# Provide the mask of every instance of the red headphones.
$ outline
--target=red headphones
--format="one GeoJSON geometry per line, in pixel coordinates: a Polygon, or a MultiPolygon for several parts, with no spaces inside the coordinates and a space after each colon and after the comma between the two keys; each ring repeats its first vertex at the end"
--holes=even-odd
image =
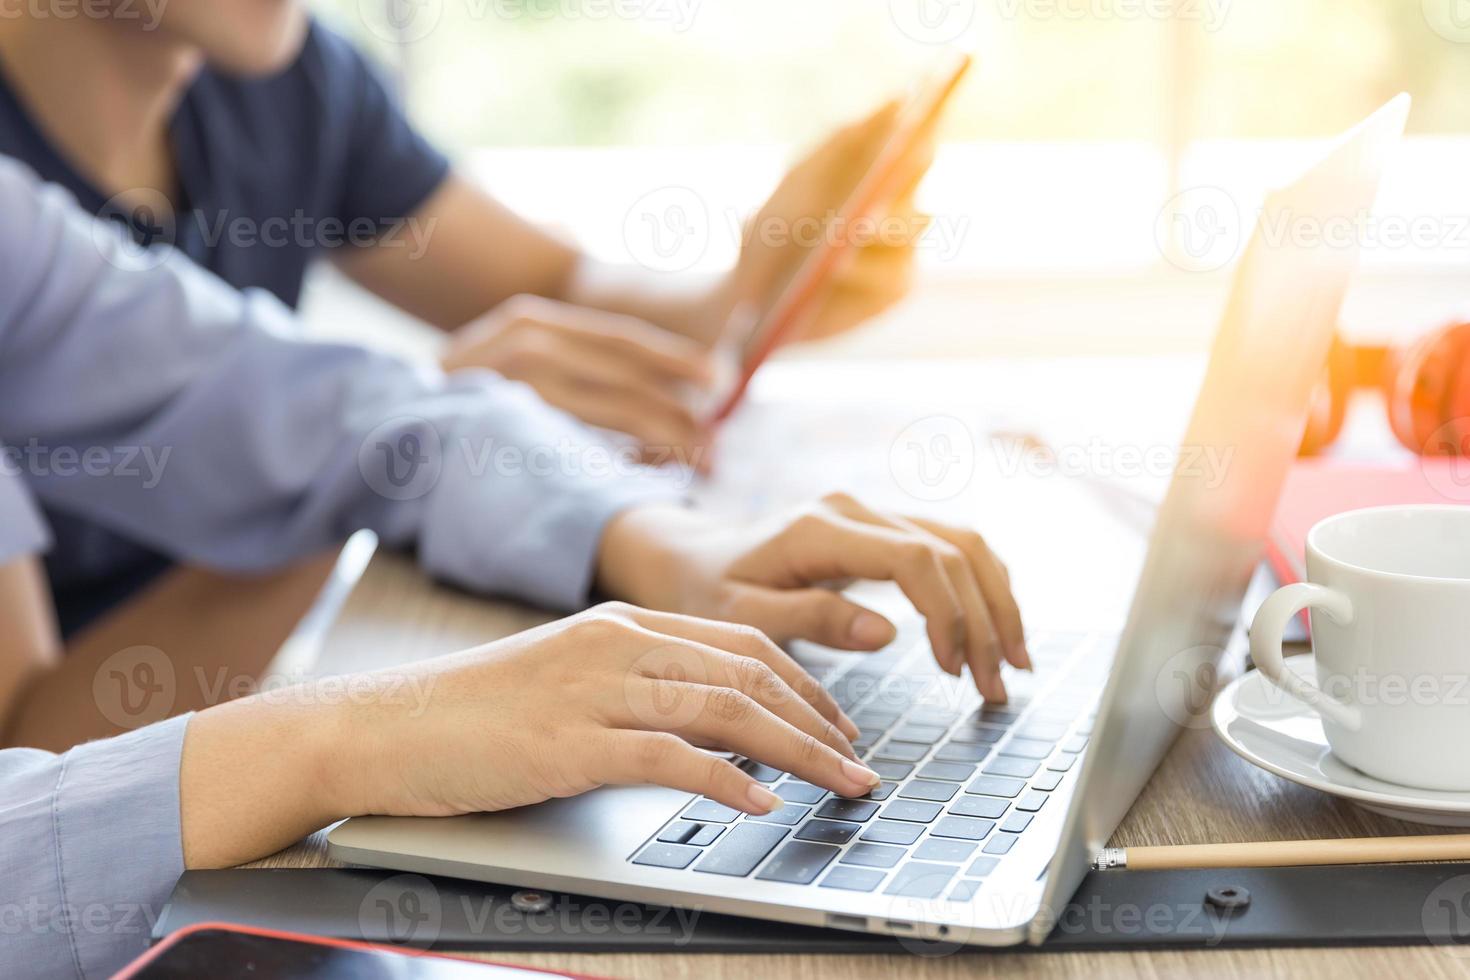
{"type": "Polygon", "coordinates": [[[1341,432],[1352,391],[1375,386],[1384,392],[1391,428],[1399,442],[1416,453],[1429,456],[1470,455],[1470,323],[1456,323],[1433,332],[1403,350],[1351,346],[1335,338],[1329,357],[1327,370],[1314,398],[1299,454],[1314,455],[1331,445],[1341,432]]]}

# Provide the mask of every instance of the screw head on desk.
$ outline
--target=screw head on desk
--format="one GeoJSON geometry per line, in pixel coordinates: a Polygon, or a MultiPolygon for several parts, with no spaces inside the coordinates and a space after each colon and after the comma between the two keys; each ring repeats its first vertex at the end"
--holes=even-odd
{"type": "Polygon", "coordinates": [[[1226,885],[1210,889],[1206,894],[1206,903],[1223,912],[1231,913],[1243,910],[1249,906],[1251,899],[1249,891],[1244,887],[1233,885],[1226,885]]]}
{"type": "Polygon", "coordinates": [[[514,908],[524,913],[538,913],[545,912],[551,909],[553,902],[552,896],[543,892],[527,890],[520,890],[513,893],[511,897],[511,903],[514,908]]]}

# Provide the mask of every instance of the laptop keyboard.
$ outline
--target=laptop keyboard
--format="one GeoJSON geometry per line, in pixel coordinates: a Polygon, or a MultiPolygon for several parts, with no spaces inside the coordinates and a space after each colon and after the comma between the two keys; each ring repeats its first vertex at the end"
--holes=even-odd
{"type": "Polygon", "coordinates": [[[925,643],[901,639],[883,652],[839,666],[821,680],[861,730],[853,748],[884,782],[866,797],[849,800],[749,759],[738,763],[753,778],[771,787],[787,804],[772,814],[752,817],[708,799],[695,800],[629,859],[633,864],[784,883],[924,899],[972,900],[1085,753],[1112,649],[1095,635],[1054,634],[1028,640],[1036,670],[1036,697],[1019,690],[1006,705],[983,705],[968,679],[953,680],[939,671],[925,643]]]}

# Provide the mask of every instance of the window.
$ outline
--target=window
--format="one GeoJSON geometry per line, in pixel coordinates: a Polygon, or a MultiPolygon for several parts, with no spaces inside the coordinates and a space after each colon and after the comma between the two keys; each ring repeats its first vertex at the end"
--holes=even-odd
{"type": "MultiPolygon", "coordinates": [[[[947,122],[946,143],[920,201],[937,219],[921,256],[932,283],[971,295],[983,281],[1063,280],[1073,285],[1071,317],[1109,298],[1141,299],[1120,285],[1132,278],[1166,292],[1183,271],[1191,286],[1217,296],[1225,265],[1194,262],[1173,206],[1225,198],[1247,226],[1264,188],[1310,158],[1312,141],[1339,132],[1402,89],[1415,95],[1409,138],[1380,198],[1380,224],[1365,232],[1365,280],[1415,281],[1414,300],[1435,311],[1450,303],[1470,249],[1470,121],[1470,5],[1464,0],[321,0],[327,18],[377,53],[401,79],[410,109],[423,128],[508,201],[535,218],[563,227],[599,255],[627,258],[625,222],[639,200],[669,188],[694,189],[711,216],[712,240],[700,262],[713,268],[733,256],[740,221],[778,178],[793,149],[900,90],[934,61],[937,43],[961,36],[976,47],[979,63],[947,122]]],[[[1386,294],[1351,304],[1368,331],[1382,330],[1405,309],[1386,294]]],[[[1118,322],[1098,330],[1166,343],[1174,326],[1131,324],[1121,311],[1118,322]]],[[[1183,300],[1200,322],[1178,328],[1186,346],[1207,335],[1216,306],[1183,300]]]]}

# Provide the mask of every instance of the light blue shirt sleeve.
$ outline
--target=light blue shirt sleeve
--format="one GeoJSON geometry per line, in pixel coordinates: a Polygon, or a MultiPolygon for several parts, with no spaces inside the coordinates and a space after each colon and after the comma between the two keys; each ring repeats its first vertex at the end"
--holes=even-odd
{"type": "Polygon", "coordinates": [[[139,251],[114,226],[82,214],[63,190],[42,183],[15,161],[0,158],[0,442],[9,447],[35,500],[101,524],[181,560],[238,572],[269,569],[342,540],[358,528],[373,528],[388,545],[416,548],[425,570],[462,586],[566,610],[586,604],[602,529],[613,515],[636,503],[682,499],[679,476],[639,466],[593,431],[540,401],[529,388],[482,371],[441,374],[357,347],[296,339],[288,311],[267,293],[235,291],[169,248],[139,251]]]}
{"type": "Polygon", "coordinates": [[[147,948],[151,929],[183,867],[180,821],[179,768],[188,717],[180,717],[116,738],[88,743],[59,756],[33,749],[0,750],[0,877],[6,883],[0,905],[0,972],[15,978],[106,977],[147,948]]]}
{"type": "Polygon", "coordinates": [[[0,443],[0,566],[20,558],[43,550],[50,544],[50,535],[43,518],[31,497],[23,477],[18,455],[0,443]]]}

